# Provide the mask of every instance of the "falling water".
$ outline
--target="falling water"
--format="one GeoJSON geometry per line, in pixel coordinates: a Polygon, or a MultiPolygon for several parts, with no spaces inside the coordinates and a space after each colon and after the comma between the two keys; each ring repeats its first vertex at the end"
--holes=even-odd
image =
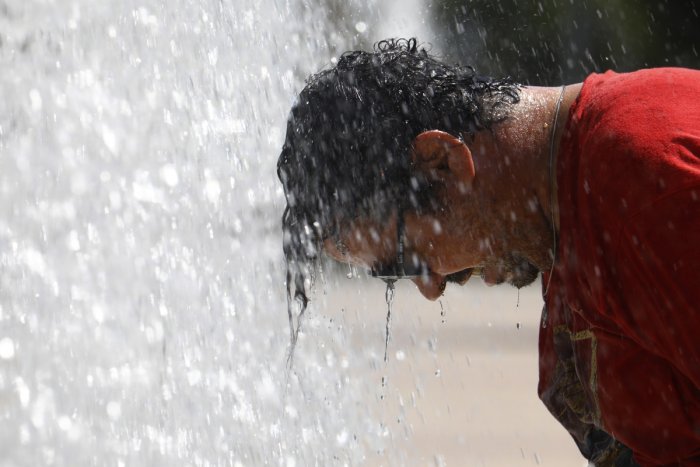
{"type": "Polygon", "coordinates": [[[390,335],[390,328],[391,314],[395,291],[395,280],[386,280],[386,286],[385,299],[387,306],[387,311],[385,327],[385,339],[384,360],[385,364],[388,360],[388,346],[390,335]]]}
{"type": "MultiPolygon", "coordinates": [[[[1,462],[13,465],[323,465],[358,462],[375,433],[365,427],[360,395],[338,364],[337,336],[318,318],[308,324],[314,340],[302,337],[289,387],[284,387],[285,354],[289,344],[286,330],[279,221],[282,194],[274,172],[287,114],[303,77],[325,65],[335,53],[362,41],[356,30],[345,36],[323,5],[310,8],[300,1],[266,0],[126,0],[117,2],[12,0],[0,3],[0,48],[2,108],[0,117],[0,419],[1,462]]],[[[350,2],[356,21],[373,17],[368,6],[357,8],[350,2]]]]}

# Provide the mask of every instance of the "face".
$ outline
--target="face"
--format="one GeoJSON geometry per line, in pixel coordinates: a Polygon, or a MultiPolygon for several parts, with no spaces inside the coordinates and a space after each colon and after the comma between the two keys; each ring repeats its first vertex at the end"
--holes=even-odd
{"type": "MultiPolygon", "coordinates": [[[[518,253],[499,251],[496,242],[484,241],[478,224],[473,224],[468,228],[444,212],[440,217],[407,213],[404,216],[405,227],[404,240],[404,263],[414,262],[422,265],[423,275],[411,279],[427,299],[435,300],[441,296],[448,281],[465,284],[475,269],[479,269],[485,282],[490,285],[508,282],[517,287],[528,285],[537,278],[539,270],[518,253]]],[[[324,252],[338,261],[370,269],[382,264],[395,264],[397,255],[398,245],[397,226],[399,217],[395,215],[384,223],[356,220],[337,236],[324,242],[324,252]]]]}

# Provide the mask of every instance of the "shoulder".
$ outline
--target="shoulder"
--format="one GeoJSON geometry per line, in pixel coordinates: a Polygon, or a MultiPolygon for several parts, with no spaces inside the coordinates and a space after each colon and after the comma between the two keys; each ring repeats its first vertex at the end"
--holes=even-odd
{"type": "Polygon", "coordinates": [[[611,142],[630,147],[646,146],[659,144],[664,135],[681,127],[700,126],[700,71],[678,68],[659,68],[636,71],[631,73],[617,73],[610,71],[603,74],[591,74],[584,82],[572,116],[582,133],[590,138],[592,143],[599,142],[611,142]]]}
{"type": "Polygon", "coordinates": [[[575,172],[576,178],[586,191],[598,193],[603,200],[609,201],[611,197],[629,209],[628,214],[643,209],[659,197],[696,183],[700,174],[700,71],[675,68],[664,68],[621,74],[609,72],[587,78],[576,101],[570,112],[567,141],[567,163],[575,172]]]}
{"type": "Polygon", "coordinates": [[[604,109],[616,109],[621,103],[635,107],[664,106],[668,101],[700,94],[700,70],[695,70],[683,68],[654,68],[625,73],[619,73],[612,71],[589,75],[584,82],[580,96],[587,106],[591,106],[599,110],[604,109]]]}

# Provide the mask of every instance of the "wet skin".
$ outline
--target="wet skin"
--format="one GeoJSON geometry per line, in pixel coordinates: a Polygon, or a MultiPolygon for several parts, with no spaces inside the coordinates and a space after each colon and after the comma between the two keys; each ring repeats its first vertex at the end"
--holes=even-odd
{"type": "MultiPolygon", "coordinates": [[[[536,279],[539,270],[517,254],[500,249],[496,244],[476,239],[474,235],[464,235],[449,228],[453,223],[442,221],[435,216],[418,216],[414,214],[405,214],[405,262],[416,261],[425,266],[426,274],[411,279],[426,298],[434,300],[441,296],[448,281],[464,285],[476,269],[480,270],[483,280],[490,285],[508,282],[517,287],[527,285],[536,279]]],[[[382,225],[368,221],[356,221],[335,239],[324,241],[324,252],[335,260],[368,269],[379,264],[389,264],[395,261],[397,250],[397,218],[395,214],[390,220],[382,225]]]]}
{"type": "MultiPolygon", "coordinates": [[[[469,279],[470,270],[478,268],[484,281],[490,285],[507,282],[517,287],[528,285],[536,279],[540,271],[550,270],[554,256],[554,237],[552,230],[557,227],[556,200],[556,178],[550,168],[555,167],[558,144],[565,127],[569,108],[581,89],[579,84],[567,86],[563,95],[560,88],[524,88],[520,103],[513,108],[508,118],[488,131],[480,131],[467,140],[435,130],[424,132],[415,138],[411,157],[415,168],[431,179],[438,188],[435,196],[442,209],[433,215],[417,215],[411,212],[405,213],[405,234],[404,251],[405,263],[415,258],[426,266],[427,273],[412,280],[426,298],[433,300],[441,297],[450,274],[462,273],[457,282],[464,283],[469,279]],[[563,97],[558,125],[550,127],[558,110],[557,101],[563,97]]],[[[357,219],[341,231],[339,236],[325,241],[323,248],[327,255],[341,262],[367,268],[382,264],[395,264],[397,252],[397,218],[395,214],[383,223],[357,219]]]]}

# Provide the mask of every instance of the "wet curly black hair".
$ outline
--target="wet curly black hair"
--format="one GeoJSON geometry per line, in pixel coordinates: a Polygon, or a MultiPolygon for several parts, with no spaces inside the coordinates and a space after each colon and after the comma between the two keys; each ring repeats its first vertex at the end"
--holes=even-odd
{"type": "Polygon", "coordinates": [[[308,301],[307,289],[320,253],[321,241],[338,231],[340,224],[359,217],[382,219],[398,208],[411,208],[420,211],[433,208],[429,183],[413,173],[409,155],[413,139],[424,130],[439,129],[459,136],[487,128],[506,117],[509,105],[517,103],[520,95],[519,86],[509,79],[497,80],[477,75],[471,67],[447,65],[433,57],[413,39],[388,39],[375,44],[373,52],[353,51],[344,53],[335,66],[310,77],[292,109],[288,121],[286,138],[278,163],[278,175],[283,185],[287,203],[283,218],[283,245],[287,266],[287,283],[292,344],[297,340],[292,317],[292,296],[300,302],[302,315],[308,301]]]}

